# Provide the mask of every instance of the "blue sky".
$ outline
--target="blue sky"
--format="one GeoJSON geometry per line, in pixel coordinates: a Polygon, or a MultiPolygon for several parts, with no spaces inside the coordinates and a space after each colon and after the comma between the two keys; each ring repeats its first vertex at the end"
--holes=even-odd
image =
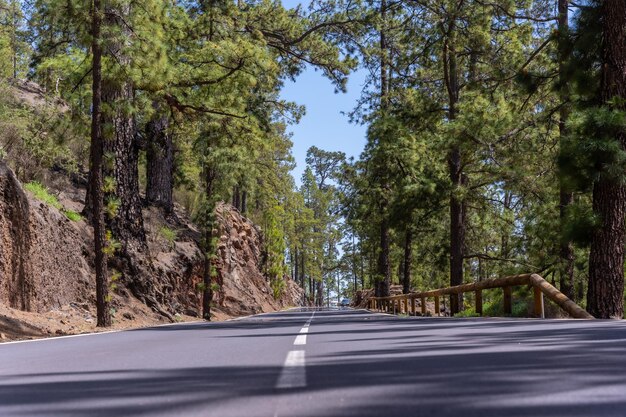
{"type": "MultiPolygon", "coordinates": [[[[329,80],[324,77],[321,72],[310,67],[297,78],[295,82],[287,81],[281,93],[282,98],[306,106],[306,113],[298,125],[290,125],[287,130],[292,133],[293,153],[297,166],[292,173],[298,185],[304,169],[307,149],[314,145],[324,150],[345,152],[349,156],[358,157],[365,144],[366,126],[349,123],[348,117],[340,112],[349,112],[354,108],[360,95],[365,76],[363,70],[350,75],[347,88],[347,93],[334,93],[335,88],[329,80]]],[[[285,7],[291,8],[300,3],[307,4],[309,1],[283,0],[285,7]]]]}
{"type": "Polygon", "coordinates": [[[306,153],[307,149],[314,145],[324,150],[345,152],[349,156],[358,157],[365,144],[366,126],[349,123],[348,117],[341,112],[350,112],[355,106],[360,94],[364,78],[364,72],[356,72],[350,76],[347,93],[334,93],[334,87],[329,80],[323,77],[320,71],[316,71],[312,68],[308,68],[305,72],[298,77],[295,82],[287,82],[281,94],[284,99],[295,102],[306,107],[306,113],[299,124],[289,126],[288,130],[292,133],[293,153],[297,166],[292,173],[298,184],[304,170],[306,153]]]}

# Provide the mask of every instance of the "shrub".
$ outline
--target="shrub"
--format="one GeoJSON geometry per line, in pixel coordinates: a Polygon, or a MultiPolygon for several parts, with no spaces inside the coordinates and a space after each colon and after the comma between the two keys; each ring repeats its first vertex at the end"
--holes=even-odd
{"type": "Polygon", "coordinates": [[[281,277],[277,277],[277,278],[271,280],[271,287],[273,292],[273,296],[275,299],[279,299],[282,295],[284,292],[286,286],[285,281],[281,277]]]}
{"type": "Polygon", "coordinates": [[[460,312],[455,314],[454,317],[461,318],[480,317],[480,315],[476,313],[474,308],[467,308],[467,307],[462,311],[460,312]]]}
{"type": "Polygon", "coordinates": [[[162,226],[159,230],[159,234],[169,243],[170,249],[173,249],[177,238],[178,232],[174,229],[170,228],[166,226],[162,226]]]}

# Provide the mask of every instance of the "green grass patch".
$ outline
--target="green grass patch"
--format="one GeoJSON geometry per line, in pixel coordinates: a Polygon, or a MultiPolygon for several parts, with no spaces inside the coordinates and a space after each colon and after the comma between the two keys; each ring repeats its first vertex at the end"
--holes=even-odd
{"type": "Polygon", "coordinates": [[[81,221],[83,218],[79,213],[69,210],[64,209],[62,205],[54,195],[52,195],[44,185],[36,181],[32,181],[24,185],[24,188],[33,194],[35,198],[50,206],[51,206],[62,212],[69,220],[76,222],[81,221]]]}
{"type": "Polygon", "coordinates": [[[24,188],[29,191],[39,200],[61,211],[63,208],[59,201],[54,195],[50,194],[46,187],[38,182],[34,181],[28,183],[24,185],[24,188]]]}
{"type": "Polygon", "coordinates": [[[62,210],[62,211],[69,220],[76,222],[83,220],[83,217],[78,213],[71,210],[62,210]]]}

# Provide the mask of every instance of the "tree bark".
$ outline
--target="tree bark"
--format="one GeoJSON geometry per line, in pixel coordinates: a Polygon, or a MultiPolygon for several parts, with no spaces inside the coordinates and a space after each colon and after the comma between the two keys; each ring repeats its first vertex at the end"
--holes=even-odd
{"type": "Polygon", "coordinates": [[[294,281],[299,282],[299,261],[298,250],[297,248],[292,252],[293,254],[293,260],[292,264],[293,272],[292,276],[294,280],[294,281]]]}
{"type": "Polygon", "coordinates": [[[353,283],[353,291],[355,297],[356,295],[358,286],[357,281],[356,258],[355,236],[353,231],[352,236],[352,261],[353,283]]]}
{"type": "Polygon", "coordinates": [[[411,229],[407,228],[405,237],[404,248],[403,276],[403,293],[406,294],[410,293],[411,281],[412,252],[412,245],[413,235],[411,229]]]}
{"type": "Polygon", "coordinates": [[[315,305],[318,307],[322,307],[323,305],[324,290],[323,281],[322,279],[318,279],[316,283],[316,290],[315,305]]]}
{"type": "Polygon", "coordinates": [[[310,305],[307,301],[306,292],[306,286],[305,265],[305,255],[303,250],[300,256],[300,281],[303,292],[303,305],[310,305]]]}
{"type": "Polygon", "coordinates": [[[173,213],[173,186],[174,164],[174,149],[172,137],[168,131],[169,125],[169,118],[165,115],[157,115],[146,124],[147,147],[146,151],[147,169],[146,199],[148,204],[162,208],[167,215],[173,213]]]}
{"type": "Polygon", "coordinates": [[[214,169],[205,166],[205,195],[207,207],[206,208],[203,231],[203,250],[204,254],[203,273],[203,288],[202,309],[203,319],[210,321],[211,317],[211,305],[213,297],[212,280],[212,259],[214,251],[213,238],[213,212],[216,206],[212,203],[213,199],[214,184],[217,175],[214,169]]]}
{"type": "Polygon", "coordinates": [[[92,109],[89,180],[90,199],[92,203],[92,212],[91,219],[94,230],[94,238],[96,289],[97,327],[108,327],[112,325],[108,298],[108,282],[107,257],[104,251],[106,246],[104,212],[103,207],[103,146],[101,110],[102,86],[102,56],[101,35],[102,17],[104,11],[100,0],[93,0],[92,23],[92,109]]]}
{"type": "MultiPolygon", "coordinates": [[[[454,190],[450,200],[450,285],[454,286],[463,284],[463,267],[465,236],[465,204],[457,197],[454,190]]],[[[461,160],[459,148],[455,147],[450,153],[449,160],[450,172],[450,176],[454,189],[458,188],[462,186],[460,171],[461,169],[461,160]]],[[[455,314],[463,309],[462,301],[462,295],[459,294],[451,296],[451,313],[455,314]]]]}
{"type": "Polygon", "coordinates": [[[559,210],[562,238],[560,244],[560,280],[559,284],[561,292],[569,298],[573,300],[575,299],[574,288],[574,249],[572,241],[564,238],[563,233],[566,220],[567,211],[573,202],[574,197],[572,192],[568,191],[561,185],[559,196],[560,201],[559,206],[559,210]]]}
{"type": "MultiPolygon", "coordinates": [[[[564,232],[568,208],[573,202],[574,195],[566,186],[565,182],[561,180],[559,194],[559,210],[561,234],[560,251],[560,291],[570,299],[574,299],[574,250],[573,243],[570,239],[565,239],[564,232]]],[[[559,15],[558,20],[559,41],[558,50],[559,64],[560,102],[559,123],[560,147],[562,148],[567,132],[566,124],[569,116],[569,96],[567,84],[565,77],[566,66],[569,56],[566,39],[569,26],[568,18],[569,18],[568,0],[558,0],[558,11],[559,15]]]]}
{"type": "MultiPolygon", "coordinates": [[[[463,186],[464,179],[461,150],[458,144],[454,144],[449,151],[448,158],[449,173],[452,189],[450,200],[450,285],[454,286],[463,284],[463,265],[465,242],[465,231],[466,227],[465,204],[458,194],[458,190],[463,186]]],[[[448,117],[450,122],[456,119],[459,96],[459,87],[454,28],[451,28],[444,45],[444,71],[449,104],[448,117]]],[[[451,313],[455,314],[463,310],[462,294],[451,295],[451,313]]]]}
{"type": "Polygon", "coordinates": [[[238,210],[240,210],[240,190],[238,185],[233,188],[232,205],[238,210]]]}
{"type": "MultiPolygon", "coordinates": [[[[119,103],[131,103],[133,99],[133,87],[129,81],[102,77],[101,100],[107,109],[101,113],[104,154],[113,156],[113,160],[103,163],[104,175],[115,180],[115,192],[106,194],[105,199],[116,199],[118,204],[114,219],[110,219],[110,228],[116,238],[121,242],[126,255],[136,251],[144,251],[147,247],[139,191],[138,168],[139,145],[136,139],[134,117],[119,103]]],[[[123,42],[108,36],[105,40],[107,55],[119,65],[130,65],[130,60],[125,54],[123,42]]],[[[105,7],[103,24],[107,27],[119,28],[130,37],[129,30],[120,16],[128,16],[128,9],[120,10],[105,7]]],[[[89,200],[93,191],[88,187],[85,209],[86,215],[91,218],[93,202],[89,200]]]]}
{"type": "Polygon", "coordinates": [[[241,193],[241,214],[244,214],[245,216],[247,209],[247,193],[244,189],[241,193]]]}
{"type": "Polygon", "coordinates": [[[385,213],[380,225],[380,248],[378,264],[379,286],[380,297],[386,297],[390,295],[390,282],[391,270],[389,257],[390,245],[389,227],[387,218],[385,213]]]}
{"type": "MultiPolygon", "coordinates": [[[[587,299],[587,311],[597,318],[611,318],[622,319],[624,311],[623,299],[624,293],[624,249],[626,202],[626,189],[621,178],[617,178],[603,171],[593,187],[593,210],[601,221],[601,226],[593,233],[589,261],[589,283],[587,299]]],[[[626,110],[624,103],[626,99],[626,28],[626,2],[622,0],[604,0],[601,5],[602,21],[602,48],[601,97],[603,105],[622,111],[626,110]]],[[[626,132],[621,131],[615,139],[623,151],[626,150],[626,132]]]]}
{"type": "MultiPolygon", "coordinates": [[[[387,210],[388,202],[385,192],[388,188],[385,176],[381,175],[383,183],[382,185],[383,193],[381,197],[379,215],[380,213],[380,249],[378,263],[378,276],[379,284],[378,297],[385,297],[390,295],[390,289],[391,271],[389,258],[390,252],[389,222],[387,210]]],[[[388,105],[389,81],[389,75],[388,48],[386,34],[386,22],[387,4],[386,0],[381,0],[380,12],[382,23],[382,27],[380,31],[380,48],[381,54],[380,77],[380,93],[381,97],[380,102],[381,110],[384,114],[388,105]]]]}

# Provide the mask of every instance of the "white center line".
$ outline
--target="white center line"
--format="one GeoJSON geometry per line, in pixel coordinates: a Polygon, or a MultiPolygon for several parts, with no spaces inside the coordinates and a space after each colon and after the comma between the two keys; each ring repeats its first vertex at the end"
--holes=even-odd
{"type": "Polygon", "coordinates": [[[305,324],[301,330],[298,332],[300,333],[295,339],[293,344],[296,345],[306,345],[307,335],[312,320],[314,315],[314,311],[313,313],[309,319],[305,324]]]}
{"type": "Polygon", "coordinates": [[[305,334],[299,334],[296,338],[293,344],[296,345],[306,345],[306,341],[307,335],[305,334]]]}
{"type": "Polygon", "coordinates": [[[275,387],[278,389],[299,388],[306,386],[306,375],[305,350],[295,350],[289,352],[287,356],[280,376],[275,387]]]}

